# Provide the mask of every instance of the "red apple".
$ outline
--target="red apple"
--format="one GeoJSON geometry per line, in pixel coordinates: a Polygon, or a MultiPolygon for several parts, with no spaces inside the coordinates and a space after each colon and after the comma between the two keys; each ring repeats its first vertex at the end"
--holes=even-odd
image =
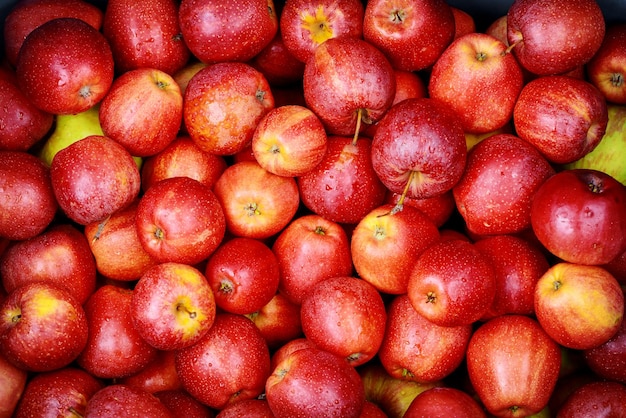
{"type": "Polygon", "coordinates": [[[262,73],[272,87],[289,86],[297,84],[301,81],[304,70],[304,63],[298,59],[289,51],[284,42],[284,38],[279,30],[269,44],[264,47],[258,54],[249,61],[249,64],[262,73]]]}
{"type": "MultiPolygon", "coordinates": [[[[456,210],[456,204],[453,195],[452,190],[432,197],[422,199],[405,196],[402,203],[404,207],[411,206],[418,209],[422,212],[438,227],[442,227],[451,217],[456,210]]],[[[403,197],[402,193],[397,193],[388,191],[386,195],[384,203],[397,205],[403,197]]]]}
{"type": "Polygon", "coordinates": [[[84,415],[85,418],[104,418],[114,416],[120,417],[135,418],[147,417],[156,418],[173,418],[175,415],[154,395],[140,389],[114,383],[104,387],[95,393],[89,400],[84,415]]]}
{"type": "Polygon", "coordinates": [[[419,98],[426,97],[428,94],[426,82],[421,78],[419,74],[415,72],[398,70],[394,69],[394,72],[396,80],[396,90],[393,105],[405,99],[412,98],[419,98]]]}
{"type": "Polygon", "coordinates": [[[214,412],[194,398],[184,390],[181,389],[177,390],[168,390],[155,393],[153,394],[176,416],[183,416],[187,418],[214,418],[215,416],[214,412]]]}
{"type": "Polygon", "coordinates": [[[582,418],[600,414],[607,417],[618,416],[623,413],[623,406],[626,402],[626,385],[617,382],[607,381],[599,381],[586,383],[572,393],[557,412],[556,418],[582,418]]]}
{"type": "Polygon", "coordinates": [[[359,418],[388,418],[388,415],[379,407],[374,403],[366,399],[363,405],[359,418]]]}
{"type": "Polygon", "coordinates": [[[455,32],[454,39],[457,39],[467,34],[476,32],[476,24],[473,16],[467,12],[457,7],[451,6],[451,10],[454,18],[455,26],[455,32]]]}
{"type": "Polygon", "coordinates": [[[584,351],[583,356],[584,362],[589,368],[596,375],[604,379],[617,381],[626,384],[626,321],[622,320],[621,325],[616,334],[604,343],[598,346],[584,351]]]}
{"type": "Polygon", "coordinates": [[[138,372],[132,375],[116,379],[117,383],[139,388],[153,394],[160,392],[182,390],[182,386],[175,367],[175,350],[158,350],[155,359],[138,372]]]}
{"type": "Polygon", "coordinates": [[[26,152],[20,151],[0,151],[0,188],[3,192],[0,196],[0,237],[10,240],[23,240],[35,237],[44,231],[52,222],[57,212],[58,204],[53,191],[49,169],[36,157],[26,152]]]}
{"type": "Polygon", "coordinates": [[[16,366],[7,359],[4,354],[0,354],[0,418],[12,418],[18,403],[22,396],[27,383],[28,371],[16,366]]]}
{"type": "Polygon", "coordinates": [[[586,64],[586,74],[589,80],[604,96],[609,101],[616,104],[626,104],[626,65],[624,65],[626,54],[626,23],[608,25],[602,44],[599,49],[590,61],[586,64]]]}
{"type": "Polygon", "coordinates": [[[300,306],[292,302],[285,296],[281,293],[276,293],[268,303],[261,308],[254,312],[245,316],[253,321],[263,336],[270,350],[274,350],[288,342],[294,339],[302,336],[302,329],[300,313],[300,306]]]}
{"type": "Polygon", "coordinates": [[[509,17],[505,14],[498,17],[489,23],[488,27],[485,29],[485,33],[494,37],[504,43],[507,47],[509,46],[508,35],[508,25],[507,21],[509,17]]]}
{"type": "Polygon", "coordinates": [[[231,404],[220,411],[215,417],[218,418],[238,418],[242,417],[253,418],[275,418],[266,399],[249,399],[231,404]]]}
{"type": "Polygon", "coordinates": [[[435,387],[419,394],[413,401],[407,410],[404,416],[406,418],[415,418],[427,416],[433,418],[446,418],[452,416],[459,418],[486,418],[487,416],[480,403],[467,393],[459,389],[452,387],[435,387]]]}
{"type": "Polygon", "coordinates": [[[288,358],[288,356],[297,351],[304,348],[315,348],[315,345],[311,341],[304,337],[300,337],[289,341],[274,351],[271,357],[270,367],[273,371],[279,363],[288,358]]]}

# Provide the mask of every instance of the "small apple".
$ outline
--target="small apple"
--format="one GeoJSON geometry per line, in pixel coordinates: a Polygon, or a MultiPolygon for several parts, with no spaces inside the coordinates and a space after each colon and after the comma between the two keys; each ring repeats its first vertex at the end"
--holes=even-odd
{"type": "Polygon", "coordinates": [[[476,32],[476,23],[473,16],[467,12],[457,7],[451,6],[451,10],[453,14],[455,25],[455,32],[454,39],[458,39],[458,38],[467,34],[476,32]]]}
{"type": "Polygon", "coordinates": [[[7,359],[4,354],[0,354],[0,418],[11,418],[16,410],[17,405],[23,395],[26,386],[28,375],[28,371],[16,366],[7,359]]]}
{"type": "Polygon", "coordinates": [[[157,397],[141,389],[114,383],[104,387],[95,393],[89,400],[83,417],[88,418],[104,418],[112,416],[134,418],[146,417],[157,418],[174,418],[175,416],[157,397]]]}
{"type": "Polygon", "coordinates": [[[155,358],[147,365],[138,372],[129,376],[115,379],[117,383],[139,388],[154,394],[158,392],[182,390],[182,386],[175,367],[175,356],[176,350],[158,350],[155,358]]]}
{"type": "Polygon", "coordinates": [[[274,92],[274,87],[288,87],[297,84],[301,81],[304,70],[304,63],[298,59],[289,51],[284,42],[284,38],[279,30],[269,44],[254,57],[249,62],[249,64],[263,74],[272,87],[274,92]]]}
{"type": "Polygon", "coordinates": [[[481,404],[467,393],[459,389],[452,387],[435,387],[419,394],[413,401],[407,410],[404,416],[406,418],[417,418],[426,416],[434,418],[444,418],[452,416],[460,418],[488,418],[481,404]]]}
{"type": "Polygon", "coordinates": [[[602,43],[599,49],[590,61],[585,65],[586,73],[591,83],[599,89],[609,102],[616,104],[626,104],[626,67],[624,64],[624,57],[626,57],[626,24],[622,23],[608,26],[602,43]]]}
{"type": "Polygon", "coordinates": [[[583,351],[584,364],[587,365],[592,372],[604,379],[616,381],[626,384],[626,321],[622,320],[619,330],[607,341],[598,346],[583,351]]]}
{"type": "Polygon", "coordinates": [[[182,389],[178,389],[176,390],[167,390],[154,393],[154,394],[160,401],[164,405],[176,416],[183,416],[187,418],[215,418],[215,413],[214,412],[194,398],[188,393],[182,389]]]}
{"type": "Polygon", "coordinates": [[[274,418],[274,414],[272,412],[266,399],[249,399],[230,404],[219,412],[215,417],[218,418],[238,418],[242,417],[253,418],[274,418]]]}
{"type": "Polygon", "coordinates": [[[556,418],[579,418],[588,417],[600,413],[607,417],[621,414],[623,410],[623,406],[626,402],[626,385],[617,382],[607,381],[598,381],[596,382],[590,382],[583,385],[570,394],[556,414],[556,418]]]}
{"type": "Polygon", "coordinates": [[[276,293],[269,302],[257,311],[244,315],[253,321],[263,336],[270,350],[275,350],[291,340],[298,338],[302,336],[302,329],[300,313],[300,306],[292,302],[280,293],[276,293]]]}

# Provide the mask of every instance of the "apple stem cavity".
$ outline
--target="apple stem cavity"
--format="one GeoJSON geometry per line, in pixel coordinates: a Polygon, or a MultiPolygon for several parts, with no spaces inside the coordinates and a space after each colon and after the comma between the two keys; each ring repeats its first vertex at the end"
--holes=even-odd
{"type": "Polygon", "coordinates": [[[393,23],[400,24],[404,21],[405,17],[405,12],[402,10],[394,10],[391,14],[391,19],[390,19],[393,23]]]}
{"type": "Polygon", "coordinates": [[[314,231],[315,234],[320,235],[326,235],[326,230],[321,226],[317,226],[314,231]]]}
{"type": "Polygon", "coordinates": [[[197,315],[197,312],[195,311],[190,311],[184,304],[180,303],[179,303],[176,308],[177,311],[180,312],[184,312],[188,314],[191,319],[195,319],[197,315]]]}
{"type": "Polygon", "coordinates": [[[255,203],[248,203],[244,208],[245,211],[247,212],[248,216],[260,215],[261,213],[259,209],[258,210],[258,205],[255,203]]]}
{"type": "Polygon", "coordinates": [[[437,298],[435,292],[431,291],[427,293],[426,298],[426,303],[436,303],[437,298]]]}
{"type": "Polygon", "coordinates": [[[623,74],[619,73],[613,73],[610,80],[613,87],[617,87],[618,88],[623,86],[624,82],[624,78],[623,74]]]}
{"type": "Polygon", "coordinates": [[[78,93],[81,98],[89,98],[92,94],[92,92],[90,86],[82,86],[79,90],[79,92],[78,93]]]}

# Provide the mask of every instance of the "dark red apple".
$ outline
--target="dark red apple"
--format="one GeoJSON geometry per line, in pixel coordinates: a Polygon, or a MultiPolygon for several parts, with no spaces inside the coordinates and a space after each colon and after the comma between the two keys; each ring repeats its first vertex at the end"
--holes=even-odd
{"type": "Polygon", "coordinates": [[[275,350],[290,341],[302,336],[302,329],[300,313],[300,305],[293,303],[285,296],[279,292],[274,295],[268,303],[258,310],[245,316],[253,321],[263,336],[270,350],[275,350]]]}
{"type": "Polygon", "coordinates": [[[617,381],[626,384],[626,321],[622,320],[621,325],[616,334],[604,343],[598,346],[584,351],[583,356],[585,364],[598,376],[605,379],[617,381]]]}
{"type": "Polygon", "coordinates": [[[155,358],[149,364],[133,375],[116,379],[117,383],[139,388],[154,394],[160,392],[182,390],[182,386],[175,367],[175,350],[158,350],[155,358]]]}
{"type": "Polygon", "coordinates": [[[266,399],[248,399],[228,405],[228,406],[220,411],[215,417],[218,418],[238,418],[242,417],[255,418],[276,418],[272,412],[266,399]]]}
{"type": "Polygon", "coordinates": [[[476,23],[474,17],[469,13],[462,9],[458,7],[451,6],[451,10],[453,14],[455,25],[455,32],[454,39],[457,39],[467,34],[476,32],[476,23]]]}
{"type": "Polygon", "coordinates": [[[269,44],[249,61],[249,64],[262,73],[272,87],[290,86],[301,82],[304,70],[304,63],[295,57],[286,46],[284,42],[284,38],[279,30],[269,44]]]}
{"type": "Polygon", "coordinates": [[[17,405],[23,394],[29,374],[26,370],[16,366],[7,359],[4,354],[0,354],[0,417],[5,418],[11,418],[16,409],[17,405]]]}
{"type": "Polygon", "coordinates": [[[601,46],[591,60],[586,64],[586,74],[589,80],[604,96],[609,101],[616,104],[626,104],[626,65],[624,65],[626,54],[626,23],[608,25],[601,46]]]}
{"type": "Polygon", "coordinates": [[[174,418],[175,414],[168,409],[156,396],[140,389],[120,384],[114,383],[106,386],[95,393],[89,400],[83,417],[88,418],[103,418],[115,416],[117,417],[138,418],[144,417],[159,418],[174,418]]]}
{"type": "Polygon", "coordinates": [[[626,402],[626,385],[617,382],[607,381],[598,381],[596,382],[590,382],[585,384],[570,394],[556,414],[556,418],[579,418],[588,417],[600,414],[607,417],[618,416],[623,413],[623,406],[626,402]]]}
{"type": "Polygon", "coordinates": [[[181,389],[177,390],[167,390],[154,393],[155,396],[176,416],[183,416],[187,418],[214,418],[215,416],[214,412],[206,406],[202,404],[185,391],[181,389]]]}
{"type": "Polygon", "coordinates": [[[429,198],[418,199],[406,196],[402,197],[402,193],[397,193],[389,191],[387,192],[384,203],[388,203],[397,205],[403,197],[403,207],[410,206],[418,209],[422,212],[438,227],[442,227],[451,217],[456,210],[456,203],[453,196],[452,190],[429,198]]]}
{"type": "Polygon", "coordinates": [[[459,389],[452,387],[435,387],[419,394],[413,401],[407,410],[404,416],[406,418],[430,417],[431,418],[447,418],[453,416],[459,418],[486,418],[487,416],[480,403],[467,393],[459,389]]]}

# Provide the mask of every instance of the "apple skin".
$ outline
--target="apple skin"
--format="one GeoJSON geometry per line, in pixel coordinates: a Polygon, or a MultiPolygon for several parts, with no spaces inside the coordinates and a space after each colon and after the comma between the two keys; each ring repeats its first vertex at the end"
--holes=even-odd
{"type": "Polygon", "coordinates": [[[467,12],[457,7],[451,6],[451,10],[454,18],[455,24],[455,30],[454,39],[457,39],[467,34],[476,32],[476,23],[473,16],[467,12]]]}
{"type": "Polygon", "coordinates": [[[623,411],[623,406],[626,401],[626,386],[621,383],[609,381],[598,381],[584,384],[572,393],[557,412],[556,417],[561,418],[570,417],[575,418],[579,418],[591,416],[600,413],[607,417],[612,416],[619,416],[623,411]]]}
{"type": "Polygon", "coordinates": [[[181,389],[177,390],[169,390],[153,393],[175,416],[184,416],[188,418],[214,418],[215,416],[214,412],[194,398],[184,390],[181,389]]]}
{"type": "Polygon", "coordinates": [[[173,418],[175,415],[155,396],[138,388],[128,386],[114,383],[106,386],[95,393],[88,401],[84,416],[86,418],[103,418],[113,416],[132,418],[139,418],[149,416],[153,418],[173,418]]]}
{"type": "Polygon", "coordinates": [[[558,378],[561,359],[559,345],[547,335],[536,320],[524,315],[502,315],[486,322],[475,331],[470,339],[466,355],[467,367],[470,381],[479,399],[490,414],[503,417],[527,416],[538,413],[547,405],[558,378]]]}
{"type": "Polygon", "coordinates": [[[531,205],[531,224],[535,235],[545,248],[557,257],[567,262],[594,265],[606,264],[623,252],[626,245],[626,187],[608,175],[600,171],[585,169],[572,169],[558,172],[543,183],[536,192],[531,205]]]}
{"type": "Polygon", "coordinates": [[[175,356],[176,350],[158,350],[155,358],[149,364],[133,375],[116,379],[117,383],[139,388],[153,394],[160,392],[182,390],[182,386],[175,367],[175,356]]]}
{"type": "Polygon", "coordinates": [[[624,308],[624,294],[617,280],[609,273],[600,267],[561,262],[552,266],[539,280],[536,285],[534,302],[536,318],[547,334],[562,346],[579,350],[591,349],[605,343],[617,333],[623,320],[624,308]]]}
{"type": "Polygon", "coordinates": [[[40,234],[30,239],[14,242],[0,258],[0,273],[2,285],[8,293],[23,285],[34,282],[43,282],[55,284],[72,294],[80,304],[84,303],[96,288],[96,264],[88,242],[84,234],[71,223],[65,224],[55,224],[40,234]]]}
{"type": "Polygon", "coordinates": [[[531,228],[531,208],[533,197],[542,184],[556,172],[545,157],[531,144],[512,134],[496,134],[481,141],[472,148],[468,154],[466,168],[460,180],[452,189],[457,208],[470,232],[474,234],[484,235],[513,234],[531,228]]]}
{"type": "Polygon", "coordinates": [[[11,240],[23,240],[35,237],[44,231],[53,221],[58,209],[58,204],[53,191],[49,169],[36,157],[26,152],[20,151],[0,151],[0,189],[4,190],[0,197],[0,237],[11,240]]]}
{"type": "Polygon", "coordinates": [[[585,67],[588,78],[593,85],[600,90],[606,99],[613,104],[626,104],[626,67],[623,62],[626,56],[626,24],[615,24],[607,27],[603,42],[598,50],[585,67]]]}
{"type": "Polygon", "coordinates": [[[515,45],[512,50],[519,63],[530,72],[539,75],[551,75],[564,73],[588,62],[599,49],[605,34],[605,21],[601,9],[596,1],[590,0],[578,1],[565,9],[559,0],[517,0],[510,5],[507,14],[507,38],[510,45],[515,45]]]}
{"type": "Polygon", "coordinates": [[[594,374],[604,379],[617,381],[626,385],[626,321],[623,320],[616,334],[604,343],[596,347],[582,351],[584,362],[594,374]]]}
{"type": "Polygon", "coordinates": [[[83,306],[67,291],[51,283],[35,282],[21,286],[9,293],[0,306],[2,317],[0,324],[0,348],[7,359],[15,365],[27,371],[40,372],[54,370],[68,365],[76,359],[85,347],[87,342],[88,324],[83,306]]]}
{"type": "Polygon", "coordinates": [[[263,74],[272,87],[287,87],[299,83],[302,78],[304,70],[304,62],[300,61],[289,51],[285,45],[280,28],[270,43],[254,57],[248,63],[263,74]]]}
{"type": "Polygon", "coordinates": [[[538,77],[525,84],[516,101],[513,113],[513,121],[517,135],[532,144],[552,163],[565,164],[579,159],[595,148],[604,136],[608,122],[608,112],[606,100],[599,90],[587,81],[562,75],[538,77]]]}
{"type": "Polygon", "coordinates": [[[6,359],[5,355],[0,353],[0,418],[11,418],[17,407],[19,400],[22,398],[29,374],[26,370],[16,366],[6,359]]]}
{"type": "Polygon", "coordinates": [[[251,320],[242,315],[226,313],[219,313],[216,317],[213,325],[201,340],[189,347],[177,351],[175,357],[176,369],[184,389],[202,403],[214,409],[222,409],[232,403],[258,397],[263,391],[265,382],[270,374],[270,353],[264,338],[251,320]]]}
{"type": "MultiPolygon", "coordinates": [[[[419,199],[405,196],[402,203],[404,207],[411,206],[418,209],[422,212],[439,228],[445,225],[456,210],[456,203],[453,196],[452,190],[429,198],[419,199]]],[[[402,197],[402,193],[397,193],[388,191],[385,198],[384,202],[395,205],[399,204],[402,197]]]]}
{"type": "Polygon", "coordinates": [[[266,399],[249,399],[241,401],[229,405],[220,411],[215,417],[218,418],[238,418],[242,417],[255,418],[274,418],[274,414],[272,412],[266,399]]]}
{"type": "Polygon", "coordinates": [[[419,394],[413,401],[407,410],[404,416],[406,418],[415,418],[427,416],[434,418],[446,418],[452,416],[459,418],[486,418],[487,416],[481,405],[467,393],[459,389],[452,387],[435,387],[419,394]]]}

